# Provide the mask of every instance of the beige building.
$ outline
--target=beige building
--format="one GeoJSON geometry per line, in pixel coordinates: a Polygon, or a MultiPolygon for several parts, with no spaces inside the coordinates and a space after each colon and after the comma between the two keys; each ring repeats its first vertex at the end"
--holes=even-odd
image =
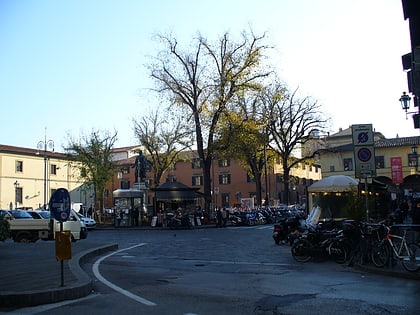
{"type": "MultiPolygon", "coordinates": [[[[376,175],[368,179],[370,188],[374,190],[379,190],[388,192],[388,198],[398,203],[403,198],[416,199],[420,199],[420,181],[417,148],[420,146],[420,136],[395,138],[387,139],[379,132],[374,132],[374,157],[375,161],[376,175]]],[[[355,158],[352,134],[352,129],[348,128],[337,133],[318,140],[318,149],[321,149],[319,157],[319,164],[321,165],[323,177],[335,175],[346,175],[355,178],[355,158]]]]}
{"type": "Polygon", "coordinates": [[[65,188],[70,192],[71,202],[82,202],[86,204],[90,202],[92,197],[90,191],[83,191],[80,183],[78,177],[79,172],[75,165],[70,163],[65,154],[52,151],[24,148],[4,145],[0,145],[0,208],[4,209],[25,207],[35,209],[41,207],[48,202],[53,192],[59,188],[65,188]]]}

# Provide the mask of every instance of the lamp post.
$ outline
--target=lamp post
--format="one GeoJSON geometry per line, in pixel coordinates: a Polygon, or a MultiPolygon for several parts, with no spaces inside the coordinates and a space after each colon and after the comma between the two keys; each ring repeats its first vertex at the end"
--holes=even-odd
{"type": "Polygon", "coordinates": [[[54,150],[54,141],[52,140],[47,140],[46,137],[46,128],[45,130],[45,134],[44,139],[43,141],[39,141],[37,147],[39,149],[43,149],[44,167],[44,176],[43,180],[44,192],[43,207],[45,210],[45,208],[47,204],[47,150],[48,148],[52,149],[53,152],[54,150]]]}
{"type": "Polygon", "coordinates": [[[402,108],[406,113],[407,114],[410,107],[410,103],[411,97],[405,93],[404,91],[399,100],[401,104],[402,108]]]}
{"type": "Polygon", "coordinates": [[[17,180],[14,182],[15,192],[15,210],[18,206],[18,190],[20,185],[18,181],[17,180]]]}
{"type": "Polygon", "coordinates": [[[414,106],[418,108],[419,106],[418,111],[408,112],[410,105],[411,97],[405,92],[404,91],[399,100],[401,104],[402,109],[405,111],[406,115],[406,119],[408,119],[407,115],[410,114],[414,114],[413,116],[414,128],[419,129],[420,129],[420,109],[419,104],[418,97],[414,96],[414,106]]]}

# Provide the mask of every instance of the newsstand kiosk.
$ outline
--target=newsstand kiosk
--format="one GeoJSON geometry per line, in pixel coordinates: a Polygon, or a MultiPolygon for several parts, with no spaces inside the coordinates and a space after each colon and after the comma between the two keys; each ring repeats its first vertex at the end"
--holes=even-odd
{"type": "MultiPolygon", "coordinates": [[[[114,208],[114,219],[115,227],[129,227],[133,226],[134,222],[133,213],[134,215],[136,207],[139,212],[136,213],[142,213],[144,206],[144,197],[145,195],[143,191],[138,189],[119,189],[114,191],[113,190],[114,208]]],[[[142,218],[142,215],[139,216],[142,218]]]]}

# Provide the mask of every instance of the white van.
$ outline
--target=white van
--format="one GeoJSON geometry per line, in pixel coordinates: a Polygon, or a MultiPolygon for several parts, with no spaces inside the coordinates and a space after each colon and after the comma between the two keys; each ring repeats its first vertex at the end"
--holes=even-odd
{"type": "MultiPolygon", "coordinates": [[[[47,218],[39,219],[17,219],[9,221],[11,236],[15,242],[34,242],[39,239],[46,240],[51,240],[55,238],[55,233],[51,234],[50,231],[50,223],[51,219],[47,218]]],[[[88,231],[85,225],[74,210],[71,211],[68,221],[62,223],[63,227],[62,226],[63,232],[67,230],[71,231],[71,240],[74,242],[81,239],[86,239],[88,231]]],[[[61,231],[61,222],[54,220],[54,231],[61,231]]]]}

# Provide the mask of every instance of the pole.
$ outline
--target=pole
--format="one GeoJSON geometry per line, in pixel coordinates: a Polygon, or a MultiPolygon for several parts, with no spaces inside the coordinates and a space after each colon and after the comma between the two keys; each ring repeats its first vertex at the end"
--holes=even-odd
{"type": "Polygon", "coordinates": [[[47,203],[46,199],[47,199],[46,193],[47,189],[47,161],[46,150],[46,146],[45,144],[44,151],[44,190],[43,194],[44,194],[43,204],[43,208],[46,209],[46,205],[47,203]]]}
{"type": "Polygon", "coordinates": [[[38,148],[43,150],[44,166],[44,171],[43,188],[44,192],[43,201],[43,206],[45,210],[47,203],[47,182],[48,172],[47,168],[48,164],[47,150],[48,146],[50,146],[54,152],[54,141],[52,140],[47,140],[46,131],[46,127],[45,129],[44,139],[43,141],[39,141],[37,146],[38,148]]]}
{"type": "Polygon", "coordinates": [[[368,185],[367,176],[365,176],[365,182],[364,180],[365,188],[365,201],[366,217],[366,221],[370,220],[369,219],[368,201],[368,185]]]}
{"type": "MultiPolygon", "coordinates": [[[[65,286],[64,285],[64,260],[62,259],[60,260],[61,274],[61,287],[65,286]]],[[[63,231],[63,222],[60,222],[60,233],[64,232],[63,231]]]]}

